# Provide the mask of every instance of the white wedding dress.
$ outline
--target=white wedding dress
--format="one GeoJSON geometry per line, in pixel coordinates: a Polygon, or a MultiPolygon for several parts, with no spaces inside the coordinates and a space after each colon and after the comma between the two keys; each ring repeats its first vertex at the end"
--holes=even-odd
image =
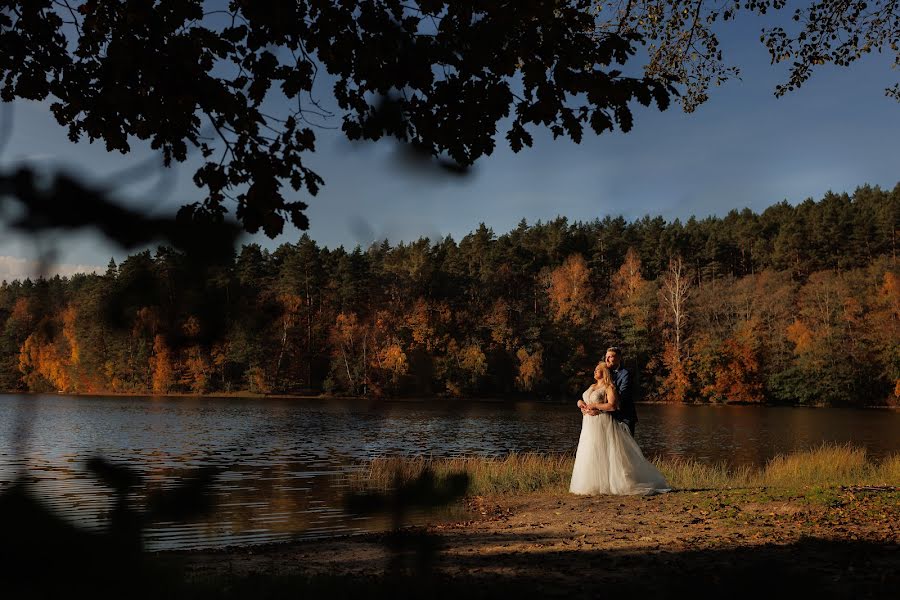
{"type": "MultiPolygon", "coordinates": [[[[630,434],[627,425],[619,422],[606,413],[594,416],[584,415],[570,486],[570,493],[581,494],[646,495],[672,491],[658,469],[645,458],[637,444],[630,434]]],[[[581,398],[588,404],[606,403],[605,390],[588,388],[581,398]]]]}

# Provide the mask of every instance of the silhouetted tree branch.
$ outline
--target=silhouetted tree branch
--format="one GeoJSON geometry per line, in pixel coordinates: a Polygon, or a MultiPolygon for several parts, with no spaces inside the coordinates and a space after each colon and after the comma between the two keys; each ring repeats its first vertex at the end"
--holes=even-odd
{"type": "MultiPolygon", "coordinates": [[[[302,230],[309,227],[302,191],[315,196],[324,182],[305,160],[316,148],[316,130],[338,110],[342,132],[350,140],[377,140],[390,136],[407,145],[416,163],[458,174],[495,149],[501,134],[514,152],[533,144],[533,132],[542,128],[580,143],[586,128],[596,133],[632,129],[632,101],[665,109],[680,89],[682,108],[689,112],[708,98],[708,89],[740,74],[723,56],[714,26],[741,16],[785,9],[785,0],[661,1],[546,0],[462,3],[437,0],[326,2],[315,0],[231,1],[212,8],[200,0],[170,3],[100,0],[0,0],[0,100],[50,100],[50,110],[72,139],[101,140],[110,151],[129,153],[135,140],[148,141],[167,165],[185,161],[193,148],[206,160],[193,176],[206,198],[187,212],[218,223],[231,210],[246,231],[278,236],[287,220],[302,230]],[[647,45],[646,58],[635,58],[639,44],[647,45]],[[327,109],[316,97],[330,93],[327,109]]],[[[818,64],[848,65],[870,51],[892,51],[897,59],[900,16],[897,0],[816,0],[796,8],[792,18],[801,24],[798,32],[775,26],[762,34],[774,62],[793,61],[789,80],[775,90],[778,96],[805,83],[818,64]]],[[[25,202],[31,229],[64,218],[36,212],[48,208],[25,202]]]]}
{"type": "Polygon", "coordinates": [[[236,0],[208,13],[200,0],[168,4],[102,1],[0,1],[0,44],[6,49],[0,59],[0,99],[51,100],[51,112],[73,139],[103,140],[108,150],[129,153],[134,139],[147,141],[162,154],[165,164],[185,161],[191,148],[197,148],[207,161],[194,173],[194,182],[208,193],[201,208],[204,214],[221,215],[233,193],[235,215],[247,231],[278,235],[287,219],[300,229],[307,229],[306,204],[285,192],[285,187],[315,195],[324,181],[306,165],[305,156],[315,150],[316,135],[309,119],[324,114],[314,97],[314,87],[323,67],[334,79],[333,97],[342,112],[342,131],[351,140],[377,140],[389,135],[458,173],[494,149],[501,133],[515,152],[533,143],[529,129],[538,126],[580,142],[585,128],[598,132],[632,128],[631,101],[666,109],[675,90],[664,75],[629,77],[618,68],[633,57],[638,34],[600,31],[589,0],[467,3],[385,0],[349,3],[287,0],[259,3],[236,0]],[[219,135],[216,143],[201,133],[207,126],[219,135]]]}

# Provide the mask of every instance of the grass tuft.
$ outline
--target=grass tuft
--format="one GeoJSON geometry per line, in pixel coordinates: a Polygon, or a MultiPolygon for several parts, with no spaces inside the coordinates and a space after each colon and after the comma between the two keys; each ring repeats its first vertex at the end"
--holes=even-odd
{"type": "Polygon", "coordinates": [[[692,459],[678,458],[671,459],[658,459],[653,461],[670,485],[675,489],[689,490],[738,488],[749,486],[754,474],[752,467],[744,467],[734,468],[723,462],[709,464],[692,459]]]}
{"type": "Polygon", "coordinates": [[[877,467],[874,475],[875,485],[889,485],[900,486],[900,453],[896,453],[885,458],[877,467]]]}
{"type": "Polygon", "coordinates": [[[878,466],[868,461],[865,449],[844,445],[823,444],[822,446],[806,451],[777,456],[769,460],[754,482],[757,487],[797,488],[827,485],[855,485],[871,483],[871,477],[878,466]]]}
{"type": "MultiPolygon", "coordinates": [[[[825,444],[817,448],[773,457],[763,468],[733,467],[723,462],[712,464],[681,458],[653,460],[674,490],[721,490],[745,488],[767,488],[801,490],[812,488],[836,486],[900,486],[900,454],[895,454],[880,461],[869,460],[864,449],[846,445],[825,444]]],[[[469,495],[498,495],[534,492],[562,492],[567,491],[575,458],[570,454],[514,453],[500,458],[470,457],[450,458],[402,457],[375,459],[349,477],[353,488],[387,490],[416,479],[430,469],[439,482],[452,474],[463,472],[469,476],[469,495]]]]}
{"type": "Polygon", "coordinates": [[[514,453],[501,458],[464,457],[458,458],[435,459],[422,457],[376,459],[370,462],[367,469],[353,474],[350,483],[356,487],[385,490],[416,479],[429,468],[438,481],[454,473],[465,472],[469,477],[469,495],[496,494],[510,494],[539,491],[559,491],[567,489],[574,462],[573,455],[560,454],[514,453]]]}

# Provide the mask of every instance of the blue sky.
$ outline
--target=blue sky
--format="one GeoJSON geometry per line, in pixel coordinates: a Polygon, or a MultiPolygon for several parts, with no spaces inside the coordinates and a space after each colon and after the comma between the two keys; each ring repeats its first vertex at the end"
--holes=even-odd
{"type": "MultiPolygon", "coordinates": [[[[630,219],[659,214],[668,219],[725,214],[729,209],[748,207],[758,212],[784,199],[792,203],[819,198],[827,191],[848,192],[865,183],[891,188],[900,181],[900,105],[882,92],[898,78],[888,56],[871,55],[848,69],[821,67],[804,87],[782,98],[774,98],[774,86],[786,78],[786,68],[769,64],[768,52],[759,41],[760,21],[752,18],[721,28],[726,59],[741,68],[743,77],[711,90],[711,99],[691,115],[674,105],[664,112],[636,106],[634,130],[587,137],[580,145],[537,132],[534,147],[514,155],[500,139],[495,154],[479,162],[472,177],[443,179],[427,178],[397,168],[392,142],[353,146],[334,131],[318,130],[318,151],[307,162],[327,183],[317,197],[306,198],[311,227],[308,233],[322,245],[351,247],[387,237],[391,242],[451,234],[457,240],[484,222],[499,234],[514,228],[523,217],[530,222],[564,216],[573,221],[620,214],[630,219]]],[[[101,143],[70,143],[43,103],[18,103],[14,106],[12,135],[0,159],[1,168],[24,160],[71,169],[100,180],[153,155],[147,148],[136,145],[133,155],[108,154],[101,143]]],[[[183,203],[199,200],[202,194],[190,181],[197,164],[191,161],[168,172],[170,191],[162,198],[147,199],[159,173],[122,190],[124,195],[159,212],[172,212],[183,203]]],[[[60,273],[104,267],[112,255],[121,260],[124,253],[89,234],[57,239],[60,273]]],[[[31,242],[0,229],[0,280],[21,276],[33,268],[36,249],[31,242]]],[[[291,228],[274,241],[259,235],[247,238],[270,248],[296,240],[301,233],[291,228]]]]}

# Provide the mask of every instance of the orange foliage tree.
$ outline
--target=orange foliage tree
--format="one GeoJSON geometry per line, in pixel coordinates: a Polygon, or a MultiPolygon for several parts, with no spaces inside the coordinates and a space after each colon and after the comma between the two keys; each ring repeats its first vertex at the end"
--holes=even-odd
{"type": "Polygon", "coordinates": [[[694,343],[691,365],[699,379],[709,381],[699,389],[701,394],[714,402],[733,403],[761,403],[764,399],[764,391],[758,354],[758,340],[753,322],[740,322],[732,335],[725,339],[721,344],[711,345],[707,335],[698,336],[694,343]]]}
{"type": "Polygon", "coordinates": [[[735,280],[729,277],[709,280],[692,296],[691,304],[694,315],[690,348],[691,374],[700,396],[714,402],[758,403],[765,400],[767,375],[766,365],[781,364],[790,360],[791,354],[783,348],[787,342],[785,334],[793,302],[789,282],[782,278],[773,278],[771,273],[765,272],[735,280]]]}
{"type": "Polygon", "coordinates": [[[66,362],[66,352],[62,350],[55,344],[39,333],[33,333],[26,339],[21,348],[19,358],[19,369],[28,388],[37,391],[59,391],[70,392],[74,391],[66,362]]]}
{"type": "MultiPolygon", "coordinates": [[[[77,392],[77,381],[74,375],[77,365],[73,358],[77,361],[77,345],[74,349],[69,346],[68,336],[64,333],[65,325],[60,329],[58,322],[51,319],[45,319],[42,324],[38,324],[36,330],[26,338],[19,352],[19,369],[28,388],[34,390],[48,390],[66,392],[77,392]]],[[[72,322],[74,318],[74,311],[67,308],[63,313],[60,320],[72,322]]],[[[69,335],[73,335],[70,328],[69,335]]]]}
{"type": "Polygon", "coordinates": [[[893,191],[861,187],[853,197],[829,195],[822,203],[778,204],[760,214],[731,212],[727,217],[666,223],[662,217],[628,222],[622,217],[571,223],[564,218],[519,227],[498,237],[485,225],[455,243],[450,236],[433,243],[425,239],[392,247],[387,241],[352,250],[321,248],[307,237],[271,252],[251,243],[229,264],[198,270],[190,257],[169,249],[138,253],[102,274],[0,284],[0,388],[138,393],[222,390],[306,392],[321,390],[341,394],[505,394],[515,390],[561,395],[588,383],[591,369],[607,345],[623,345],[626,367],[632,371],[636,393],[671,401],[900,404],[900,294],[896,253],[896,224],[900,201],[900,184],[893,191]]]}
{"type": "Polygon", "coordinates": [[[406,353],[396,332],[398,328],[393,317],[389,311],[378,311],[375,316],[373,324],[365,334],[371,341],[371,349],[368,353],[368,361],[366,377],[369,392],[377,396],[388,392],[395,393],[399,390],[402,379],[409,371],[409,364],[406,353]]]}
{"type": "Polygon", "coordinates": [[[878,366],[879,375],[885,379],[891,392],[887,400],[891,404],[900,405],[900,332],[900,278],[895,272],[886,271],[880,281],[875,283],[875,293],[870,295],[870,306],[864,320],[867,345],[871,350],[870,357],[878,366]]]}
{"type": "Polygon", "coordinates": [[[163,394],[167,393],[171,391],[176,381],[176,377],[172,353],[169,349],[162,335],[157,334],[154,338],[153,351],[149,363],[151,374],[151,388],[154,393],[163,394]]]}
{"type": "Polygon", "coordinates": [[[433,307],[425,298],[418,298],[413,304],[406,316],[406,324],[411,336],[411,342],[413,346],[420,346],[429,351],[433,349],[437,341],[435,317],[436,307],[433,307]]]}

